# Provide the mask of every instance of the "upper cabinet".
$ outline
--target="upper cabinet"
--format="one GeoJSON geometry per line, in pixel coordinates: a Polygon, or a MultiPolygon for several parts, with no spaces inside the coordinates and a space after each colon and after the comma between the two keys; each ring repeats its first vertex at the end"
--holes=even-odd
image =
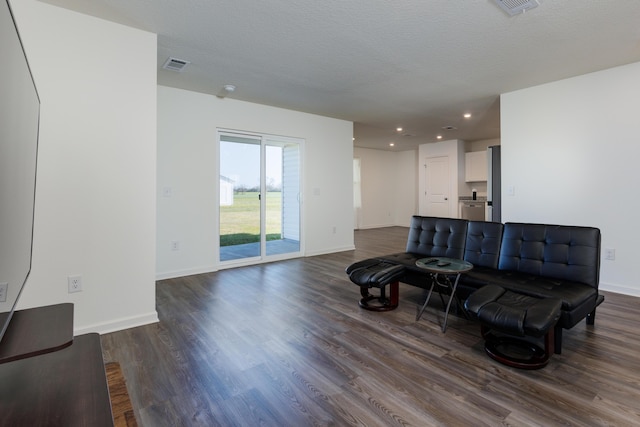
{"type": "Polygon", "coordinates": [[[465,182],[476,182],[487,181],[487,151],[478,151],[476,152],[469,152],[465,153],[465,182]]]}

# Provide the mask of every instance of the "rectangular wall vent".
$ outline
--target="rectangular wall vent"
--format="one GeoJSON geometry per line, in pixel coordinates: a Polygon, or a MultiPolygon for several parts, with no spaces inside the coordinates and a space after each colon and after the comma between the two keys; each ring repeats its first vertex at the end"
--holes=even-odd
{"type": "Polygon", "coordinates": [[[532,9],[538,6],[538,2],[535,0],[494,0],[495,3],[504,11],[511,16],[523,13],[528,10],[532,9]]]}
{"type": "Polygon", "coordinates": [[[162,67],[164,69],[180,72],[182,72],[187,65],[191,62],[175,58],[169,57],[162,67]]]}

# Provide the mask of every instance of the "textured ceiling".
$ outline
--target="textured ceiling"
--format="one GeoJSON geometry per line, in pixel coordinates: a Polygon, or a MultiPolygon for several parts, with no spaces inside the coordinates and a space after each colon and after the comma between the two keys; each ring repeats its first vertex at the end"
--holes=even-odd
{"type": "Polygon", "coordinates": [[[625,64],[640,61],[640,0],[539,0],[539,7],[511,18],[490,0],[296,0],[41,0],[49,3],[153,32],[158,34],[158,84],[217,95],[225,83],[237,85],[232,98],[354,121],[355,146],[388,149],[391,141],[396,143],[393,150],[405,150],[426,142],[434,142],[438,133],[446,139],[480,140],[499,137],[499,94],[625,64]],[[182,74],[160,69],[169,56],[192,61],[182,74]],[[473,113],[472,119],[462,119],[463,112],[473,113]],[[443,126],[455,126],[457,130],[444,131],[443,126]],[[394,129],[403,126],[403,137],[394,129]]]}

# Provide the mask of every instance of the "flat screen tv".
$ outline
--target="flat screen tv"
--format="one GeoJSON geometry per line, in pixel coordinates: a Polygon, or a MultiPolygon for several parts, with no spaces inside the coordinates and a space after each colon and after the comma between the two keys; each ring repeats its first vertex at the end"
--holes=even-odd
{"type": "Polygon", "coordinates": [[[11,8],[7,0],[0,0],[0,54],[3,64],[0,74],[0,341],[4,335],[10,322],[18,300],[31,270],[36,171],[39,124],[40,101],[18,31],[11,8]]]}

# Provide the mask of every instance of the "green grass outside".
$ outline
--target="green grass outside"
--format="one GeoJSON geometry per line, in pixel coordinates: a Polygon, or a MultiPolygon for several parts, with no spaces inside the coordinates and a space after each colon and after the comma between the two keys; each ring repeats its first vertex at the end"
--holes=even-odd
{"type": "MultiPolygon", "coordinates": [[[[234,193],[234,202],[232,206],[220,206],[220,246],[228,246],[247,243],[254,243],[260,241],[260,201],[257,192],[234,193]]],[[[266,234],[267,240],[278,240],[282,238],[281,219],[281,192],[268,192],[266,202],[266,234]]]]}

